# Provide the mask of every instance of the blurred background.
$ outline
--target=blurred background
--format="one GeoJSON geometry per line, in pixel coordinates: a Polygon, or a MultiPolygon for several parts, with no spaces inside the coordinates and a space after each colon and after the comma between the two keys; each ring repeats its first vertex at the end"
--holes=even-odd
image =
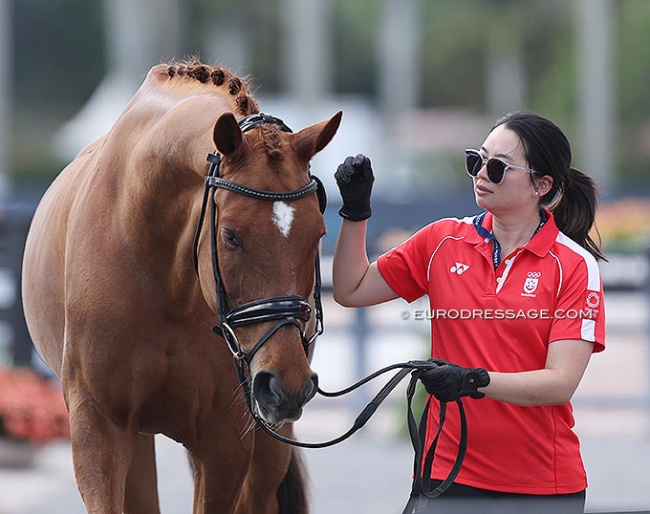
{"type": "MultiPolygon", "coordinates": [[[[574,150],[574,164],[599,180],[605,210],[600,230],[606,244],[647,243],[648,227],[633,225],[637,218],[647,219],[644,201],[632,203],[623,224],[609,206],[624,198],[645,198],[649,182],[647,170],[650,163],[650,60],[645,55],[650,27],[650,6],[646,0],[354,0],[0,0],[0,191],[7,202],[39,193],[84,145],[107,131],[152,65],[192,55],[252,77],[262,109],[284,119],[294,130],[329,117],[340,108],[345,114],[339,137],[314,161],[314,170],[324,179],[334,203],[338,199],[331,175],[345,155],[364,152],[372,158],[378,176],[375,201],[399,206],[399,210],[378,209],[371,236],[375,237],[393,219],[409,231],[441,215],[462,215],[475,208],[462,163],[463,148],[479,146],[495,119],[514,109],[528,109],[553,119],[568,135],[574,150]]],[[[332,237],[325,241],[327,251],[331,247],[332,237]]]]}
{"type": "MultiPolygon", "coordinates": [[[[593,511],[650,508],[650,494],[641,477],[650,477],[650,350],[647,337],[650,287],[650,58],[650,3],[646,0],[146,0],[0,0],[0,367],[6,377],[17,368],[44,372],[33,352],[21,315],[19,275],[23,241],[35,206],[50,182],[80,149],[108,130],[153,65],[192,55],[251,77],[263,112],[274,114],[296,130],[344,111],[343,123],[333,142],[314,159],[312,171],[324,181],[329,194],[323,270],[326,286],[338,227],[338,193],[332,177],[336,166],[348,155],[363,153],[371,157],[377,177],[369,233],[371,251],[379,254],[435,218],[477,213],[469,180],[462,168],[463,149],[480,145],[496,119],[511,110],[528,109],[555,120],[573,143],[574,165],[595,177],[601,189],[598,229],[610,261],[601,266],[606,288],[609,346],[605,353],[594,357],[574,402],[592,485],[587,505],[593,511]]],[[[325,388],[337,389],[388,363],[427,356],[428,323],[403,320],[402,310],[418,308],[394,301],[377,309],[342,309],[326,297],[324,334],[313,362],[325,388]]],[[[411,459],[403,434],[403,396],[396,395],[347,450],[324,450],[309,457],[314,467],[316,512],[363,512],[346,491],[359,474],[378,486],[358,496],[379,498],[372,512],[397,512],[408,496],[409,464],[371,460],[382,455],[411,459]],[[405,487],[389,487],[394,476],[407,479],[405,487]],[[344,460],[365,448],[369,454],[344,460]]],[[[70,457],[64,435],[54,429],[35,450],[31,444],[23,468],[0,464],[0,513],[36,512],[37,494],[20,494],[22,484],[48,484],[47,491],[76,497],[73,482],[54,487],[51,478],[63,476],[58,466],[70,457]]],[[[372,388],[340,404],[316,400],[299,429],[306,438],[331,437],[346,428],[372,392],[372,388]]],[[[0,409],[4,397],[26,406],[25,393],[0,381],[0,409]]],[[[71,508],[51,507],[51,512],[78,512],[71,508]]],[[[60,414],[55,405],[49,423],[60,414]]],[[[0,442],[4,436],[0,410],[0,442]]]]}

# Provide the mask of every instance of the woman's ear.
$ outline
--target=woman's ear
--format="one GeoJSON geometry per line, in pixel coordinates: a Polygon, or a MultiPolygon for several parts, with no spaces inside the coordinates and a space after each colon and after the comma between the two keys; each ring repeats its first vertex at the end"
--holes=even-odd
{"type": "Polygon", "coordinates": [[[553,184],[553,179],[550,175],[545,175],[537,179],[533,178],[533,187],[535,196],[542,197],[546,195],[552,188],[553,184]]]}

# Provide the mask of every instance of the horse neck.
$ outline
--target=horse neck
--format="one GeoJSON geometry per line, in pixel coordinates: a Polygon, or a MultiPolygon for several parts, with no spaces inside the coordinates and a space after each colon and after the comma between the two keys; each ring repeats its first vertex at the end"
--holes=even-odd
{"type": "Polygon", "coordinates": [[[206,155],[214,150],[212,135],[214,124],[220,114],[231,110],[228,100],[215,95],[203,94],[185,98],[163,97],[159,94],[153,99],[149,98],[142,109],[134,115],[136,129],[129,136],[140,140],[133,144],[132,166],[125,168],[125,176],[129,182],[127,190],[139,200],[149,203],[155,208],[161,200],[159,191],[174,193],[179,193],[188,188],[202,188],[207,166],[206,155]]]}
{"type": "MultiPolygon", "coordinates": [[[[120,175],[115,200],[123,215],[121,216],[124,232],[130,240],[134,252],[142,252],[143,256],[155,254],[159,266],[177,267],[179,254],[191,256],[192,234],[197,220],[203,193],[203,183],[207,166],[206,155],[214,149],[212,138],[212,128],[222,104],[212,100],[196,99],[186,101],[166,111],[159,109],[157,113],[150,105],[140,111],[132,110],[130,115],[119,120],[111,137],[111,145],[116,156],[126,148],[132,148],[130,153],[121,158],[120,175]]],[[[191,273],[191,259],[183,259],[180,272],[191,273]]]]}

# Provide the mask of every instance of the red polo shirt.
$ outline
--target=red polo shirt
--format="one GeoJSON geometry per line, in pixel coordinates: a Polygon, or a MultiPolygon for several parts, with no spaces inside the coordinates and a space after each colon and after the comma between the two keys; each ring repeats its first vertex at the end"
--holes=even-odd
{"type": "MultiPolygon", "coordinates": [[[[445,219],[432,223],[378,259],[378,267],[385,280],[398,295],[411,302],[425,295],[429,295],[430,311],[420,314],[431,318],[432,356],[467,367],[485,367],[488,371],[519,372],[544,368],[549,344],[557,340],[580,339],[594,343],[594,352],[604,350],[605,322],[602,287],[598,266],[593,256],[559,231],[550,212],[546,211],[548,220],[528,243],[503,258],[495,270],[493,262],[493,243],[484,233],[492,230],[492,215],[487,213],[476,227],[475,218],[445,219]]],[[[579,451],[579,441],[572,429],[574,425],[571,404],[555,406],[521,407],[485,398],[480,400],[464,399],[469,429],[468,451],[456,482],[475,487],[505,492],[535,494],[558,494],[579,492],[587,487],[586,475],[579,451]]],[[[456,458],[460,429],[456,404],[450,402],[443,433],[438,444],[432,478],[445,479],[456,458]]],[[[439,403],[433,401],[428,426],[427,447],[438,426],[439,403]]]]}

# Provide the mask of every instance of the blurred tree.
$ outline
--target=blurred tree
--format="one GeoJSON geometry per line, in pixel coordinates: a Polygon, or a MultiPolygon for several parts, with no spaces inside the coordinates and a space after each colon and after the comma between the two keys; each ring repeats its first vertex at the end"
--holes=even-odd
{"type": "Polygon", "coordinates": [[[251,5],[248,22],[252,30],[249,34],[251,41],[250,67],[249,72],[253,74],[256,83],[266,91],[274,93],[280,92],[283,82],[281,76],[282,69],[280,52],[282,37],[282,25],[279,15],[281,11],[279,0],[247,0],[251,5]]]}
{"type": "Polygon", "coordinates": [[[645,52],[649,49],[648,40],[648,34],[650,34],[650,3],[645,0],[626,0],[618,3],[620,8],[618,22],[618,46],[616,50],[618,67],[617,71],[618,81],[618,87],[621,92],[618,103],[620,108],[620,114],[623,119],[635,123],[647,123],[650,116],[650,97],[647,92],[650,84],[650,60],[645,52]]]}
{"type": "Polygon", "coordinates": [[[377,97],[377,81],[382,79],[377,74],[375,43],[378,38],[377,34],[379,17],[378,7],[380,2],[373,0],[332,0],[333,24],[332,30],[334,74],[333,89],[334,93],[353,94],[363,94],[377,97]]]}
{"type": "Polygon", "coordinates": [[[556,7],[547,11],[539,11],[535,14],[540,23],[531,25],[530,36],[531,41],[525,61],[529,75],[529,108],[552,119],[570,133],[571,129],[570,122],[574,117],[577,106],[576,98],[577,90],[576,62],[578,58],[575,39],[575,22],[571,9],[561,9],[556,7]]]}
{"type": "MultiPolygon", "coordinates": [[[[516,48],[523,67],[524,89],[522,99],[526,106],[539,104],[539,97],[548,91],[548,82],[554,80],[558,60],[566,56],[573,57],[571,35],[572,12],[564,0],[458,0],[452,3],[440,1],[424,2],[423,11],[424,34],[422,71],[423,77],[422,106],[453,106],[472,109],[494,115],[501,113],[489,113],[486,84],[490,70],[486,68],[492,65],[500,53],[516,48]],[[489,53],[495,54],[488,60],[489,53]]],[[[571,76],[571,71],[563,68],[564,76],[574,85],[576,78],[571,76]]],[[[561,105],[557,112],[566,112],[561,105]]]]}
{"type": "MultiPolygon", "coordinates": [[[[520,68],[512,80],[522,80],[517,102],[558,122],[575,141],[577,101],[577,55],[574,2],[555,0],[420,0],[419,30],[422,44],[419,66],[421,108],[458,108],[493,118],[494,97],[487,94],[486,85],[500,48],[517,47],[514,65],[520,68]]],[[[60,166],[46,156],[49,134],[83,105],[105,73],[105,56],[101,0],[13,0],[15,36],[15,64],[14,105],[17,148],[12,160],[21,171],[39,168],[52,174],[60,166]]],[[[283,27],[279,0],[187,0],[184,33],[186,40],[177,55],[199,54],[203,59],[223,64],[224,54],[232,57],[238,72],[253,75],[261,93],[282,92],[281,42],[283,27]]],[[[645,92],[650,79],[650,61],[644,56],[650,24],[650,3],[646,0],[618,0],[613,4],[617,14],[614,53],[616,65],[617,104],[620,139],[617,150],[619,171],[627,182],[644,180],[650,157],[650,97],[645,92]]],[[[378,91],[377,41],[380,37],[378,0],[331,0],[332,92],[360,94],[376,98],[378,91]]]]}
{"type": "Polygon", "coordinates": [[[34,177],[51,176],[60,170],[62,164],[51,153],[50,136],[86,102],[105,72],[105,62],[101,4],[99,0],[61,0],[54,2],[50,0],[13,0],[14,34],[14,57],[13,110],[12,129],[14,134],[11,160],[14,166],[13,179],[30,179],[34,177]]]}
{"type": "Polygon", "coordinates": [[[14,0],[15,52],[15,77],[14,99],[19,108],[28,106],[30,111],[37,112],[41,109],[60,109],[63,115],[72,113],[90,95],[101,78],[105,68],[104,45],[101,5],[100,1],[78,0],[14,0]]]}
{"type": "Polygon", "coordinates": [[[484,68],[485,56],[483,47],[486,36],[486,23],[487,2],[478,0],[458,0],[454,2],[435,1],[423,3],[422,24],[422,76],[421,85],[422,97],[421,101],[423,107],[460,107],[482,112],[485,104],[484,85],[484,68]]]}
{"type": "Polygon", "coordinates": [[[648,185],[648,170],[650,166],[650,96],[647,89],[650,84],[650,61],[647,57],[648,39],[650,32],[650,3],[646,0],[626,0],[617,3],[620,9],[618,23],[618,46],[615,50],[616,60],[616,87],[618,91],[617,101],[619,110],[618,115],[623,122],[620,127],[618,145],[619,172],[622,180],[630,191],[638,191],[639,186],[648,185]]]}

